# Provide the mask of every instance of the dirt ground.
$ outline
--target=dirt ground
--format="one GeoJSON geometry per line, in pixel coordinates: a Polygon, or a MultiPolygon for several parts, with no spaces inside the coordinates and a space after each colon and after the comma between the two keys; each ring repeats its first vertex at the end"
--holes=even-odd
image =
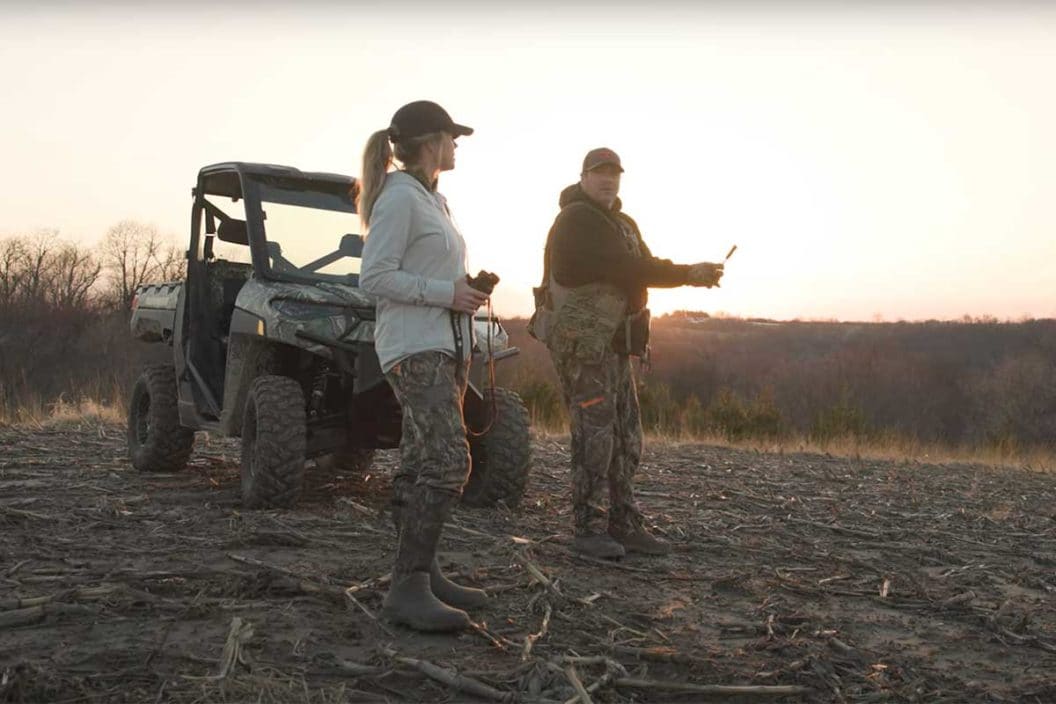
{"type": "Polygon", "coordinates": [[[393,554],[393,532],[384,509],[394,452],[383,453],[367,478],[310,474],[306,498],[296,511],[243,512],[239,507],[237,445],[200,436],[192,464],[183,474],[141,475],[129,466],[122,427],[86,424],[0,428],[0,702],[432,702],[465,701],[554,702],[592,702],[784,701],[1055,702],[1056,687],[1056,477],[1016,470],[847,460],[818,455],[769,455],[702,445],[650,445],[639,482],[642,508],[675,548],[670,558],[631,557],[610,564],[571,554],[566,439],[537,437],[529,495],[518,511],[458,509],[440,547],[447,570],[492,593],[489,607],[474,615],[481,629],[456,636],[424,636],[376,620],[393,554]]]}

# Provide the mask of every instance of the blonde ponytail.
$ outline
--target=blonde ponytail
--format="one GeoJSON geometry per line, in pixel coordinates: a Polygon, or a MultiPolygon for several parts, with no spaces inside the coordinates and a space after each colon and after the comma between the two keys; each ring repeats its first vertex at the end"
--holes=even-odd
{"type": "Polygon", "coordinates": [[[363,162],[357,198],[357,206],[364,232],[369,231],[369,222],[373,207],[383,187],[387,173],[392,166],[394,158],[410,173],[424,183],[429,176],[422,171],[419,162],[422,146],[430,142],[437,143],[444,137],[445,132],[435,132],[400,141],[395,144],[395,155],[389,142],[390,138],[390,130],[379,130],[371,135],[367,142],[363,155],[363,162]]]}
{"type": "Polygon", "coordinates": [[[357,202],[357,206],[364,232],[368,230],[370,217],[375,203],[381,191],[385,181],[386,175],[392,164],[393,158],[393,153],[389,143],[389,130],[379,130],[371,135],[364,149],[361,174],[357,202]]]}

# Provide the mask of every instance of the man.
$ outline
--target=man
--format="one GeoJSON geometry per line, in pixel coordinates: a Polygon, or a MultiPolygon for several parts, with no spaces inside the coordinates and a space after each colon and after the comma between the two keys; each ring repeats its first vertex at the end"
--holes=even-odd
{"type": "Polygon", "coordinates": [[[620,558],[628,551],[660,556],[671,551],[669,545],[648,532],[634,498],[633,479],[641,458],[642,434],[637,395],[629,357],[647,357],[649,315],[646,307],[648,287],[717,286],[724,270],[721,264],[706,263],[680,265],[652,256],[633,220],[622,212],[618,192],[623,169],[618,155],[610,149],[598,148],[586,153],[579,182],[562,190],[559,201],[561,209],[549,233],[544,256],[544,279],[537,293],[537,310],[530,327],[531,333],[548,345],[571,419],[574,526],[574,550],[595,558],[620,558]]]}

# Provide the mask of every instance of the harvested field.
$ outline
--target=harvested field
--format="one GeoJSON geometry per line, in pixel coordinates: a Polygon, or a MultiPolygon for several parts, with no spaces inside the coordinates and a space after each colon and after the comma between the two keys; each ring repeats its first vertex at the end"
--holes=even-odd
{"type": "Polygon", "coordinates": [[[639,484],[642,506],[675,547],[673,556],[602,563],[571,554],[566,442],[537,437],[532,485],[519,511],[459,509],[444,537],[442,558],[449,571],[492,592],[491,604],[479,614],[480,630],[456,636],[424,636],[376,621],[393,553],[393,531],[384,510],[394,453],[382,453],[370,477],[310,475],[307,496],[296,512],[244,512],[239,507],[237,445],[200,436],[190,468],[180,474],[138,475],[126,460],[123,428],[104,424],[0,427],[0,702],[438,702],[451,701],[572,702],[787,701],[1056,702],[1056,476],[1017,470],[859,461],[816,455],[768,455],[704,445],[651,445],[639,484]]]}

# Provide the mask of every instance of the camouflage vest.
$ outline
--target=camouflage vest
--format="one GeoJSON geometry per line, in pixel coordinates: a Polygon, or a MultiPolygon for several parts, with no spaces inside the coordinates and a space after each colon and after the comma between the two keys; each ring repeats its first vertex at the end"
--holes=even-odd
{"type": "MultiPolygon", "coordinates": [[[[605,353],[612,350],[614,337],[621,328],[626,328],[625,337],[630,338],[629,323],[631,319],[627,314],[627,296],[618,288],[609,284],[593,283],[570,288],[560,285],[555,279],[547,262],[545,267],[547,274],[543,285],[534,289],[536,310],[529,322],[528,333],[545,344],[554,355],[586,361],[601,361],[605,353]]],[[[641,249],[633,229],[622,217],[615,219],[628,249],[635,256],[641,256],[641,249]]],[[[621,351],[628,351],[625,344],[621,351]]]]}
{"type": "Polygon", "coordinates": [[[594,283],[570,288],[559,285],[551,275],[549,285],[552,307],[547,344],[553,354],[585,361],[601,361],[607,352],[611,351],[613,338],[625,318],[627,301],[626,294],[610,284],[594,283]]]}
{"type": "MultiPolygon", "coordinates": [[[[550,312],[547,344],[553,354],[585,361],[601,361],[606,353],[613,350],[612,344],[617,331],[627,323],[627,295],[611,284],[593,283],[571,288],[560,285],[551,274],[547,283],[550,312]]],[[[621,218],[618,223],[628,249],[637,257],[641,254],[637,239],[629,226],[621,218]]]]}

